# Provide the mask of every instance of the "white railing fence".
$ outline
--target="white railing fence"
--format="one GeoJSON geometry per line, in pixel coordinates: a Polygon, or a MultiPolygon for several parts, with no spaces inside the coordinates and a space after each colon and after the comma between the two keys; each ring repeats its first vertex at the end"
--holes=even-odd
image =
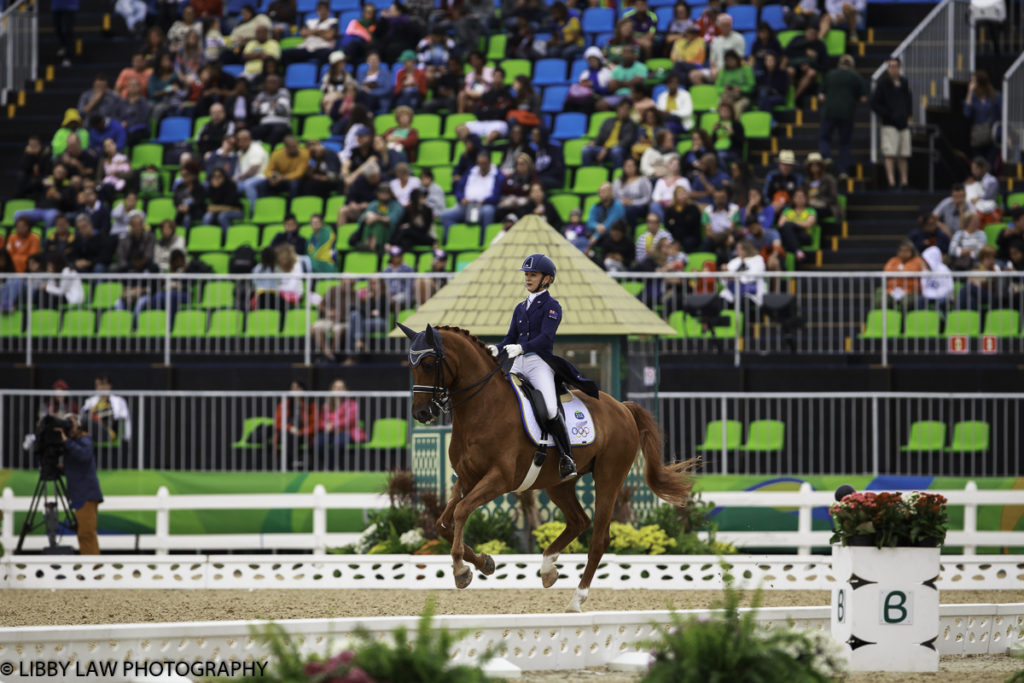
{"type": "MultiPolygon", "coordinates": [[[[968,80],[975,64],[975,33],[969,2],[962,0],[942,0],[891,54],[901,59],[903,74],[908,81],[914,105],[914,122],[919,125],[926,124],[926,110],[929,104],[949,105],[949,80],[968,80]]],[[[871,134],[871,162],[878,163],[879,122],[876,115],[872,113],[871,134]]],[[[884,61],[872,76],[872,87],[874,87],[886,68],[884,61]]]]}
{"type": "Polygon", "coordinates": [[[82,415],[81,423],[93,440],[99,469],[149,469],[203,471],[388,471],[409,466],[407,450],[411,394],[407,391],[287,392],[111,391],[126,402],[127,416],[85,408],[96,392],[68,392],[0,390],[0,468],[37,469],[37,457],[26,437],[34,433],[39,419],[46,414],[72,412],[82,415]],[[299,433],[290,433],[292,425],[299,433]]]}
{"type": "Polygon", "coordinates": [[[18,91],[27,89],[27,85],[38,77],[38,8],[36,0],[19,0],[0,14],[0,55],[2,59],[0,66],[0,105],[6,106],[11,100],[11,96],[18,91]]]}
{"type": "MultiPolygon", "coordinates": [[[[1020,163],[1024,158],[1024,99],[1021,95],[1024,91],[1024,51],[1004,74],[1002,89],[1002,157],[1006,163],[1020,163]]],[[[1015,6],[1018,14],[1024,13],[1024,2],[1010,2],[1010,6],[1015,6]]],[[[1015,29],[1010,28],[1007,33],[1020,35],[1020,23],[1015,29]]]]}
{"type": "MultiPolygon", "coordinates": [[[[37,359],[69,354],[115,354],[171,363],[182,358],[245,356],[285,357],[308,365],[328,352],[338,358],[356,354],[405,354],[408,340],[388,337],[396,322],[431,295],[451,274],[309,274],[292,278],[288,286],[299,298],[284,299],[276,289],[283,276],[135,275],[81,275],[86,298],[80,306],[38,309],[37,297],[25,295],[46,286],[47,276],[17,276],[2,285],[23,308],[0,316],[0,353],[30,365],[37,359]]],[[[724,273],[687,272],[683,273],[615,273],[616,280],[673,326],[675,333],[659,340],[662,353],[728,353],[738,367],[744,354],[867,354],[888,363],[890,354],[907,355],[959,353],[1023,354],[1024,273],[955,273],[941,278],[952,286],[944,299],[925,299],[920,293],[931,273],[840,272],[776,272],[753,276],[724,273]],[[739,288],[741,296],[728,296],[739,288]]]]}
{"type": "MultiPolygon", "coordinates": [[[[143,511],[156,513],[155,534],[134,536],[102,535],[100,545],[107,551],[144,550],[160,554],[214,547],[235,550],[309,550],[322,554],[330,547],[337,547],[355,541],[354,534],[327,533],[327,512],[334,509],[376,510],[388,507],[388,497],[374,494],[328,494],[320,484],[312,493],[196,495],[170,495],[162,486],[155,496],[115,496],[105,499],[100,511],[143,511]],[[310,532],[249,535],[177,535],[171,530],[170,512],[187,510],[245,510],[250,509],[312,510],[312,527],[310,532]]],[[[721,531],[716,538],[742,548],[797,548],[799,554],[806,555],[814,548],[827,547],[831,532],[812,530],[812,517],[816,510],[825,510],[834,500],[833,491],[815,491],[805,482],[798,491],[717,491],[704,494],[720,508],[797,508],[797,531],[721,531]]],[[[948,532],[946,546],[963,547],[966,554],[971,555],[980,547],[1024,546],[1024,531],[978,531],[978,507],[984,505],[1024,506],[1024,490],[979,490],[972,480],[963,489],[933,491],[947,497],[950,506],[963,507],[963,529],[948,532]]],[[[31,497],[13,495],[11,488],[5,488],[0,499],[0,511],[3,515],[0,539],[9,553],[14,551],[19,530],[14,514],[28,511],[31,497]]],[[[35,551],[45,546],[46,538],[37,534],[26,538],[26,550],[35,551]]],[[[685,560],[685,556],[662,556],[663,563],[685,560]]],[[[76,543],[76,538],[66,537],[65,542],[76,543]]]]}
{"type": "Polygon", "coordinates": [[[657,416],[666,434],[668,458],[679,459],[702,455],[705,473],[778,475],[870,473],[874,475],[935,476],[1020,476],[1024,470],[1020,458],[1024,435],[1024,394],[815,392],[797,393],[662,392],[628,394],[627,398],[640,401],[656,400],[657,416]]]}

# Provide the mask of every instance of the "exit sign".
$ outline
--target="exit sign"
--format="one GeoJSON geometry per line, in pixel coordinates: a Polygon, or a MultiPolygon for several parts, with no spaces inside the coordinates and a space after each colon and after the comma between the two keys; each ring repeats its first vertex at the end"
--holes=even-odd
{"type": "Polygon", "coordinates": [[[968,354],[970,349],[967,335],[953,335],[948,337],[948,353],[953,354],[968,354]]]}
{"type": "Polygon", "coordinates": [[[995,354],[999,352],[998,338],[991,335],[986,335],[981,338],[981,353],[986,354],[995,354]]]}

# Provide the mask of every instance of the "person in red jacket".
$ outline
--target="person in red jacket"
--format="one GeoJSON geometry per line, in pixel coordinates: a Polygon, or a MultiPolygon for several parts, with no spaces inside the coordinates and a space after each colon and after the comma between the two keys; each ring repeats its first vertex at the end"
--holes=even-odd
{"type": "Polygon", "coordinates": [[[292,395],[280,403],[275,412],[275,443],[278,450],[291,458],[293,468],[302,470],[305,466],[306,451],[310,447],[319,423],[317,407],[315,402],[301,396],[307,389],[300,380],[291,382],[290,390],[292,395]]]}
{"type": "Polygon", "coordinates": [[[394,94],[393,107],[405,105],[415,110],[419,109],[424,100],[427,93],[427,80],[426,73],[417,67],[417,60],[415,52],[411,50],[405,50],[400,56],[399,60],[403,65],[396,75],[394,94]]]}

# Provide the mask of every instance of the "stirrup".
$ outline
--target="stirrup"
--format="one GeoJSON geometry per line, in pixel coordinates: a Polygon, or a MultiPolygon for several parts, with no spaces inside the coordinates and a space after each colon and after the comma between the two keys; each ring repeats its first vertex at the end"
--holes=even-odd
{"type": "Polygon", "coordinates": [[[576,468],[575,463],[572,457],[564,454],[560,456],[559,467],[559,474],[562,482],[570,481],[579,477],[576,468]]]}

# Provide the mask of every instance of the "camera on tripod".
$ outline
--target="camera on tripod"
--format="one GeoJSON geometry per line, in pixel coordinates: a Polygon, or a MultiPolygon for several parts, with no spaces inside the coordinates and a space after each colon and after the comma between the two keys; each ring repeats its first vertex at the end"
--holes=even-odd
{"type": "Polygon", "coordinates": [[[57,538],[65,529],[74,533],[77,529],[77,519],[71,508],[60,462],[66,451],[64,438],[72,435],[76,426],[75,420],[46,414],[38,423],[35,432],[34,450],[39,462],[40,474],[21,532],[15,552],[21,554],[26,535],[42,527],[48,539],[48,546],[42,550],[43,554],[72,554],[75,550],[70,546],[57,544],[57,538]]]}
{"type": "Polygon", "coordinates": [[[64,440],[59,431],[63,431],[65,436],[69,435],[75,427],[74,420],[64,419],[51,415],[46,415],[39,421],[35,433],[35,452],[40,464],[40,478],[46,481],[54,481],[62,475],[58,463],[65,453],[64,440]]]}

